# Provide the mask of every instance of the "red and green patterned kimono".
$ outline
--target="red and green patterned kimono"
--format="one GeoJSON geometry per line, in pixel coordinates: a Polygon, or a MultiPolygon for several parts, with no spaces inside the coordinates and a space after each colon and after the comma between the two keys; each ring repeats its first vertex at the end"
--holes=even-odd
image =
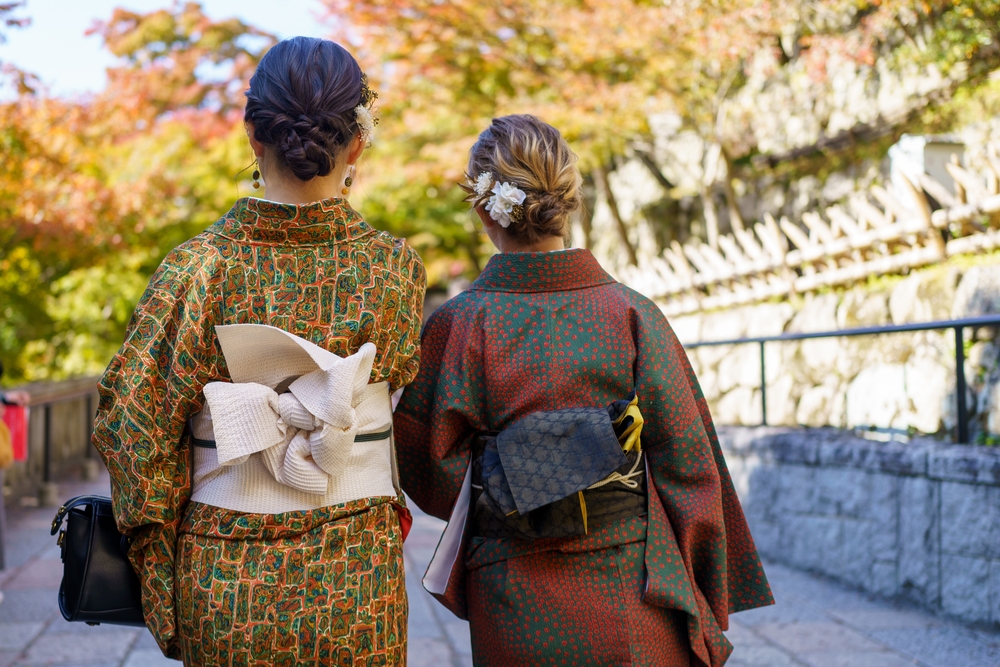
{"type": "Polygon", "coordinates": [[[453,612],[470,620],[474,660],[476,666],[555,665],[722,665],[733,649],[723,634],[730,613],[773,603],[770,590],[730,478],[705,401],[685,353],[659,309],[652,302],[612,279],[585,249],[545,253],[505,253],[494,256],[471,289],[447,302],[429,319],[422,336],[422,364],[416,379],[404,392],[394,416],[402,487],[424,511],[446,520],[453,510],[469,465],[471,434],[501,430],[529,412],[577,407],[601,407],[628,396],[635,386],[645,423],[641,439],[648,466],[646,516],[624,517],[593,528],[583,537],[532,540],[468,537],[441,599],[453,612]]]}
{"type": "Polygon", "coordinates": [[[402,241],[372,228],[341,198],[298,206],[242,198],[222,219],[166,256],[137,306],[123,344],[102,379],[94,440],[111,473],[114,506],[119,527],[134,538],[130,556],[140,576],[146,622],[165,653],[190,665],[402,664],[406,650],[407,605],[403,574],[401,529],[392,497],[369,498],[320,509],[273,514],[248,514],[191,502],[191,446],[184,424],[204,406],[204,385],[230,379],[215,332],[216,325],[247,323],[273,325],[345,357],[370,341],[378,347],[370,382],[388,381],[394,389],[409,383],[417,371],[425,274],[419,256],[402,241]]]}

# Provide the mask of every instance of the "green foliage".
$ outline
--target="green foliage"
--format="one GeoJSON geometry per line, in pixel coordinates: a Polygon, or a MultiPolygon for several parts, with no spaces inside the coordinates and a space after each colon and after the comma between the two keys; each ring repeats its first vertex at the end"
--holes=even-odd
{"type": "MultiPolygon", "coordinates": [[[[381,95],[382,121],[375,146],[363,157],[354,191],[355,204],[373,225],[409,239],[424,258],[432,286],[462,273],[474,278],[491,252],[458,189],[470,145],[496,114],[531,112],[557,125],[580,155],[584,172],[621,163],[630,152],[653,146],[650,116],[671,112],[707,145],[720,145],[740,177],[789,181],[808,173],[822,177],[859,161],[878,160],[902,131],[937,131],[1000,114],[1000,80],[989,75],[1000,66],[997,0],[797,0],[779,3],[738,0],[661,2],[602,0],[587,2],[432,0],[323,0],[357,50],[381,95]],[[737,114],[728,104],[756,80],[763,91],[796,75],[793,101],[808,113],[834,113],[828,64],[841,57],[853,59],[876,83],[881,76],[935,70],[950,78],[952,88],[872,139],[761,167],[753,119],[772,110],[755,108],[737,114]],[[776,56],[762,78],[756,69],[769,53],[776,56]]],[[[195,1],[144,14],[119,9],[95,30],[120,61],[105,92],[85,100],[50,99],[36,93],[31,74],[4,69],[21,92],[17,100],[0,104],[0,313],[0,356],[8,370],[7,382],[100,372],[118,344],[132,307],[152,271],[170,249],[210,225],[237,197],[251,193],[244,169],[252,160],[241,126],[242,90],[274,36],[237,20],[211,21],[195,1]]],[[[691,231],[668,228],[681,215],[677,199],[692,195],[674,187],[664,202],[645,207],[660,243],[687,238],[691,231]]],[[[24,23],[22,3],[0,2],[0,33],[24,23]]]]}
{"type": "Polygon", "coordinates": [[[985,431],[981,431],[977,434],[975,444],[979,445],[995,447],[1000,445],[1000,435],[989,433],[985,431]]]}
{"type": "Polygon", "coordinates": [[[4,381],[55,379],[101,372],[122,339],[126,323],[150,275],[168,251],[213,223],[237,197],[251,192],[246,174],[237,177],[252,159],[240,123],[241,92],[247,77],[273,38],[237,21],[211,22],[194,2],[189,4],[143,16],[118,9],[110,21],[98,27],[109,48],[124,60],[108,74],[112,84],[93,99],[69,100],[49,98],[24,90],[17,101],[0,104],[0,139],[5,169],[0,174],[0,355],[8,371],[4,381]],[[218,80],[208,80],[197,73],[204,62],[229,71],[218,80]]]}

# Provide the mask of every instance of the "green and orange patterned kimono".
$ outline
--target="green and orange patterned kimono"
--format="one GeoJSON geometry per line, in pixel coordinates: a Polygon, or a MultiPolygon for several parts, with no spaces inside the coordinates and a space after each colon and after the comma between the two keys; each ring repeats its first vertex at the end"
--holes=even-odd
{"type": "Polygon", "coordinates": [[[368,226],[344,199],[335,199],[299,206],[242,198],[222,219],[169,254],[154,275],[131,320],[124,343],[102,379],[94,441],[111,474],[117,525],[135,539],[129,555],[140,576],[146,622],[165,653],[193,665],[403,664],[406,650],[407,605],[403,574],[401,525],[394,507],[402,500],[381,496],[313,510],[269,515],[247,514],[190,502],[191,445],[184,429],[189,417],[203,408],[205,383],[230,379],[214,330],[215,325],[249,323],[277,326],[345,357],[370,341],[378,348],[370,382],[388,381],[393,389],[409,383],[417,371],[425,275],[419,256],[402,241],[368,226]]]}
{"type": "Polygon", "coordinates": [[[455,613],[470,620],[474,663],[479,667],[534,665],[656,665],[660,666],[723,665],[732,649],[724,634],[730,613],[773,603],[770,590],[731,481],[705,401],[685,353],[656,305],[611,278],[585,249],[546,253],[505,253],[494,256],[471,288],[443,305],[428,321],[422,337],[422,363],[417,378],[404,392],[394,416],[401,480],[404,490],[426,512],[447,520],[456,502],[469,464],[471,434],[500,430],[533,411],[602,406],[629,396],[635,387],[645,422],[641,438],[647,465],[647,510],[643,515],[622,517],[594,527],[583,537],[529,540],[469,536],[439,599],[455,613]]]}

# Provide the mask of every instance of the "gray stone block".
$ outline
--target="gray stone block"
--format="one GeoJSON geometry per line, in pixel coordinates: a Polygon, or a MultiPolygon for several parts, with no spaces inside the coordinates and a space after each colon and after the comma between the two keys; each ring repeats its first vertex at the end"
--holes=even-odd
{"type": "Polygon", "coordinates": [[[752,454],[747,456],[737,456],[727,455],[726,460],[729,473],[738,496],[742,502],[746,502],[749,492],[750,477],[753,470],[759,466],[759,458],[752,454]]]}
{"type": "Polygon", "coordinates": [[[781,516],[813,512],[816,506],[816,468],[799,465],[782,465],[778,471],[778,483],[777,496],[775,500],[775,510],[781,516]]]}
{"type": "Polygon", "coordinates": [[[944,554],[941,559],[941,610],[965,620],[984,622],[990,618],[989,590],[990,564],[987,559],[944,554]]]}
{"type": "Polygon", "coordinates": [[[840,549],[830,549],[827,553],[827,571],[842,581],[869,591],[872,585],[872,526],[870,522],[845,519],[841,522],[840,549]]]}
{"type": "Polygon", "coordinates": [[[938,512],[940,489],[940,483],[921,478],[901,479],[899,509],[899,544],[898,571],[900,592],[918,602],[936,607],[939,602],[939,570],[938,565],[940,541],[940,525],[938,512]]]}
{"type": "Polygon", "coordinates": [[[758,521],[748,518],[748,522],[753,540],[759,552],[763,555],[770,557],[780,557],[781,551],[781,528],[778,523],[762,520],[758,521]]]}
{"type": "Polygon", "coordinates": [[[915,438],[909,443],[871,441],[834,428],[788,429],[730,427],[719,432],[741,490],[741,498],[760,552],[785,563],[822,573],[882,595],[898,595],[970,620],[1000,622],[1000,449],[942,444],[929,438],[915,438]]]}
{"type": "Polygon", "coordinates": [[[717,433],[723,449],[738,455],[745,456],[761,448],[770,450],[770,441],[777,435],[796,432],[798,430],[786,427],[757,426],[759,427],[717,426],[717,433]]]}
{"type": "Polygon", "coordinates": [[[870,559],[896,562],[899,557],[899,545],[898,540],[899,532],[895,522],[889,525],[868,521],[870,533],[870,559]]]}
{"type": "Polygon", "coordinates": [[[839,558],[842,542],[842,521],[836,518],[807,515],[789,517],[782,530],[782,550],[785,555],[784,560],[793,565],[832,576],[840,575],[839,558]]]}
{"type": "Polygon", "coordinates": [[[786,464],[799,464],[816,466],[819,462],[819,454],[821,443],[819,437],[815,437],[817,431],[813,429],[805,433],[795,432],[780,434],[770,439],[770,449],[773,453],[776,461],[786,464]]]}
{"type": "Polygon", "coordinates": [[[870,494],[868,504],[862,508],[860,515],[886,527],[894,526],[898,520],[898,509],[900,490],[906,478],[890,474],[873,472],[866,474],[870,485],[870,494]]]}
{"type": "Polygon", "coordinates": [[[870,590],[876,594],[890,597],[898,594],[898,564],[894,561],[876,561],[872,566],[871,571],[870,590]]]}
{"type": "Polygon", "coordinates": [[[761,463],[749,473],[748,489],[745,497],[741,499],[745,507],[750,509],[750,513],[755,513],[762,516],[773,517],[777,516],[778,505],[777,501],[780,489],[780,474],[778,469],[774,464],[761,463]]]}
{"type": "Polygon", "coordinates": [[[820,445],[819,462],[821,466],[852,468],[903,475],[920,475],[926,473],[928,447],[909,443],[875,441],[856,436],[848,432],[842,432],[837,438],[830,438],[820,445]]]}
{"type": "Polygon", "coordinates": [[[858,470],[820,467],[815,471],[816,496],[812,510],[818,514],[854,517],[859,517],[870,501],[868,480],[866,475],[858,470]]]}
{"type": "Polygon", "coordinates": [[[945,480],[996,485],[1000,485],[1000,449],[968,445],[951,445],[934,448],[928,455],[928,477],[945,480]]]}
{"type": "Polygon", "coordinates": [[[992,560],[990,563],[990,580],[989,584],[990,600],[990,621],[995,624],[1000,625],[1000,560],[992,560]]]}
{"type": "Polygon", "coordinates": [[[957,554],[969,557],[988,557],[994,554],[999,546],[993,543],[1000,524],[1000,509],[997,505],[997,489],[983,485],[952,482],[941,482],[941,548],[944,553],[957,554]]]}
{"type": "Polygon", "coordinates": [[[872,468],[882,472],[905,476],[927,475],[928,455],[930,448],[921,444],[892,442],[890,443],[882,443],[874,449],[874,455],[871,460],[872,468]]]}

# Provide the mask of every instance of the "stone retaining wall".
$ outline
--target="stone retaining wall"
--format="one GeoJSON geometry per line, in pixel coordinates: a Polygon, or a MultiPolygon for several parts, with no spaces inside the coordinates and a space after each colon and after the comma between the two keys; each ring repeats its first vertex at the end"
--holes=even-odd
{"type": "Polygon", "coordinates": [[[844,430],[770,427],[719,427],[719,432],[730,470],[760,552],[767,557],[792,566],[827,575],[855,587],[881,595],[900,596],[967,621],[1000,625],[1000,448],[948,445],[929,439],[915,438],[906,443],[871,441],[844,430]]]}
{"type": "MultiPolygon", "coordinates": [[[[768,425],[870,427],[950,436],[956,422],[954,334],[951,330],[769,343],[765,347],[768,425]]],[[[683,343],[873,326],[964,318],[1000,312],[1000,253],[912,272],[908,277],[887,279],[878,284],[783,301],[673,318],[669,321],[683,343]]],[[[761,424],[760,353],[757,345],[698,347],[688,353],[717,423],[736,425],[761,424]]],[[[1000,443],[1000,346],[993,328],[966,331],[966,380],[971,442],[1000,443]]]]}

